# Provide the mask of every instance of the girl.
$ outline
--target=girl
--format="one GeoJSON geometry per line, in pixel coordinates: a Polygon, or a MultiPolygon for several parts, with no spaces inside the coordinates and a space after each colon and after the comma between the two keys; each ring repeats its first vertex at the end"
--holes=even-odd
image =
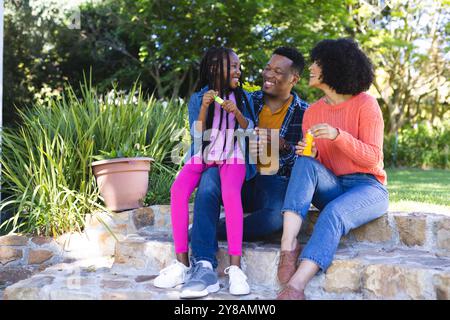
{"type": "MultiPolygon", "coordinates": [[[[230,293],[235,294],[248,294],[250,290],[246,280],[246,276],[240,268],[240,259],[242,252],[243,211],[241,201],[241,189],[245,178],[249,179],[253,177],[256,169],[246,161],[243,150],[243,141],[235,136],[237,130],[253,129],[254,125],[254,113],[251,98],[240,86],[241,71],[239,58],[231,49],[211,47],[206,53],[201,61],[200,72],[200,91],[195,93],[189,103],[189,115],[192,135],[194,142],[191,151],[192,156],[181,170],[171,188],[171,213],[174,243],[177,260],[167,268],[163,269],[155,280],[155,286],[166,288],[173,287],[184,282],[189,269],[188,248],[188,231],[189,215],[188,204],[190,196],[198,184],[204,171],[211,167],[218,167],[221,181],[222,198],[225,210],[228,246],[228,252],[230,256],[230,267],[225,270],[230,276],[230,293]],[[217,96],[225,100],[220,104],[214,100],[217,96]]],[[[219,287],[217,280],[216,283],[207,283],[208,290],[202,290],[201,294],[218,291],[219,287]]]]}

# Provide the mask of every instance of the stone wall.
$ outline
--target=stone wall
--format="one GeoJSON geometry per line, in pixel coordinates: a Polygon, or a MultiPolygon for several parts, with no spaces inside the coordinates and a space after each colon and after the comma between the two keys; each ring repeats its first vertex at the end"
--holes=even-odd
{"type": "Polygon", "coordinates": [[[47,266],[62,261],[62,249],[53,238],[47,237],[28,237],[17,235],[0,236],[0,268],[24,266],[47,266]]]}

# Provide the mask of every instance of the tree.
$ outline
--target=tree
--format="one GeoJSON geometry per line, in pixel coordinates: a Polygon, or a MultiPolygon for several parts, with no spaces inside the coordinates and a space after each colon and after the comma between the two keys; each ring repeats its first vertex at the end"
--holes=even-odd
{"type": "Polygon", "coordinates": [[[222,2],[201,0],[197,1],[164,1],[142,0],[130,2],[131,1],[110,1],[87,16],[87,27],[84,31],[87,36],[86,41],[90,41],[97,50],[95,59],[119,61],[141,78],[150,78],[158,97],[176,97],[188,94],[192,91],[197,82],[196,72],[198,68],[199,57],[206,48],[213,45],[221,45],[233,47],[240,53],[242,48],[255,48],[256,42],[251,29],[254,24],[254,19],[259,9],[256,1],[228,1],[222,2]],[[105,7],[110,8],[106,16],[99,17],[105,7]],[[109,28],[105,28],[105,18],[112,23],[109,28]]]}
{"type": "Polygon", "coordinates": [[[355,2],[349,6],[349,13],[354,17],[354,35],[360,42],[372,58],[377,70],[374,86],[382,108],[386,124],[386,128],[389,133],[395,133],[408,122],[410,124],[422,119],[433,121],[438,114],[442,118],[448,109],[450,82],[446,76],[448,59],[445,55],[449,48],[448,36],[449,16],[449,1],[418,1],[414,0],[402,1],[392,0],[383,9],[374,3],[355,2]]]}
{"type": "MultiPolygon", "coordinates": [[[[114,72],[107,77],[108,81],[140,76],[141,80],[147,82],[147,88],[153,88],[158,97],[189,96],[196,86],[199,61],[205,49],[213,45],[221,45],[230,47],[236,50],[241,58],[247,80],[259,82],[262,68],[275,48],[281,45],[294,45],[306,54],[313,44],[324,37],[334,37],[344,30],[347,16],[346,8],[341,1],[319,1],[307,0],[285,1],[258,1],[254,0],[238,1],[216,1],[206,0],[184,1],[161,1],[147,0],[131,1],[120,0],[106,2],[99,6],[85,6],[82,12],[84,23],[83,30],[84,42],[92,47],[91,53],[94,61],[104,61],[114,72]]],[[[107,69],[99,62],[100,69],[107,69]]]]}
{"type": "Polygon", "coordinates": [[[5,1],[4,28],[4,88],[3,92],[4,118],[4,123],[9,126],[19,119],[16,115],[15,108],[29,106],[35,99],[45,99],[50,95],[58,95],[62,88],[64,82],[68,80],[61,67],[64,62],[68,57],[67,46],[62,46],[63,42],[58,39],[67,39],[66,44],[70,43],[77,31],[68,28],[65,20],[67,12],[62,0],[38,0],[32,1],[25,0],[21,1],[5,1]]]}

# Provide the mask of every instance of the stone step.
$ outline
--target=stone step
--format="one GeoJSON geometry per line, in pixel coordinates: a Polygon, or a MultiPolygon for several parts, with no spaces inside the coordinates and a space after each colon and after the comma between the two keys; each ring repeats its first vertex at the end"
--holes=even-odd
{"type": "MultiPolygon", "coordinates": [[[[72,299],[106,300],[113,299],[179,299],[179,288],[164,290],[155,288],[152,283],[159,270],[169,264],[174,258],[172,241],[167,233],[155,232],[152,237],[130,236],[118,243],[115,258],[99,258],[55,265],[25,280],[20,281],[5,289],[3,299],[7,300],[20,299],[72,299]]],[[[315,276],[306,289],[307,299],[450,299],[450,258],[437,256],[427,251],[412,249],[389,248],[376,245],[360,244],[356,245],[341,245],[332,264],[326,273],[321,273],[315,276]]],[[[220,276],[221,290],[217,293],[209,295],[206,299],[239,299],[243,300],[274,299],[279,288],[276,279],[276,268],[279,255],[278,246],[273,244],[245,243],[243,255],[245,263],[245,268],[252,291],[250,295],[235,297],[228,293],[227,279],[223,273],[228,261],[224,243],[220,243],[218,272],[220,276]]]]}
{"type": "MultiPolygon", "coordinates": [[[[322,273],[316,276],[306,290],[306,297],[319,298],[342,299],[346,298],[357,299],[450,299],[450,257],[440,256],[428,251],[408,248],[398,248],[394,246],[382,246],[378,244],[342,244],[335,255],[335,259],[326,274],[322,273]]],[[[116,245],[115,259],[112,272],[129,276],[136,275],[154,275],[169,264],[174,258],[174,249],[170,234],[160,231],[146,237],[136,235],[130,236],[116,245]]],[[[243,258],[250,284],[261,286],[277,291],[279,287],[276,277],[276,273],[279,256],[279,245],[259,243],[244,243],[243,258]]],[[[218,269],[219,275],[223,277],[223,271],[228,265],[225,243],[220,242],[218,255],[219,265],[218,269]]]]}
{"type": "MultiPolygon", "coordinates": [[[[342,244],[368,243],[419,249],[433,252],[441,255],[450,256],[450,213],[442,213],[436,214],[416,212],[390,212],[381,217],[359,228],[353,230],[341,240],[342,244]]],[[[88,219],[86,229],[88,233],[98,229],[99,224],[97,217],[101,217],[102,221],[106,222],[117,236],[119,240],[123,240],[126,235],[140,232],[167,231],[171,231],[170,205],[157,205],[149,207],[117,213],[110,216],[99,214],[88,219]]],[[[308,219],[303,223],[300,238],[301,242],[306,242],[311,234],[319,214],[318,210],[311,210],[308,219]]],[[[99,239],[100,244],[108,239],[106,246],[112,254],[115,242],[104,229],[99,239]]],[[[271,239],[275,243],[279,243],[280,234],[271,239]]],[[[190,219],[192,223],[192,204],[190,219]]]]}
{"type": "MultiPolygon", "coordinates": [[[[117,274],[110,269],[112,261],[86,261],[80,260],[76,263],[66,264],[59,264],[48,268],[43,272],[6,288],[3,299],[8,300],[168,300],[179,299],[180,286],[172,289],[160,289],[153,286],[153,279],[157,276],[148,274],[138,275],[117,274]]],[[[253,286],[251,294],[240,296],[229,295],[227,280],[223,276],[220,280],[221,289],[217,292],[201,299],[202,300],[268,300],[276,298],[276,292],[272,289],[261,286],[253,286]]]]}

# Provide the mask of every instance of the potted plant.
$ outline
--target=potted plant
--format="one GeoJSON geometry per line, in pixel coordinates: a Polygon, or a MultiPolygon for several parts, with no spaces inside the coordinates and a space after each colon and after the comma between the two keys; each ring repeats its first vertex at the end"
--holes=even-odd
{"type": "Polygon", "coordinates": [[[129,144],[125,144],[118,149],[109,151],[100,150],[100,155],[94,156],[95,161],[91,164],[99,189],[100,193],[104,200],[106,207],[113,211],[120,211],[142,207],[144,199],[148,190],[149,173],[153,159],[145,156],[145,148],[137,144],[132,147],[129,144]]]}

